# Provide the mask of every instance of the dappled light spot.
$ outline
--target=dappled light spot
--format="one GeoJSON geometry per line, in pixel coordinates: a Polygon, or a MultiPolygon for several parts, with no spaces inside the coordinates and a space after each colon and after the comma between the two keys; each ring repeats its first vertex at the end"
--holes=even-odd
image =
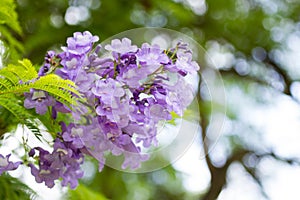
{"type": "Polygon", "coordinates": [[[79,23],[87,20],[90,16],[89,10],[86,7],[82,6],[74,7],[76,6],[70,6],[67,10],[65,16],[65,20],[67,24],[71,25],[75,25],[79,24],[79,23]]]}

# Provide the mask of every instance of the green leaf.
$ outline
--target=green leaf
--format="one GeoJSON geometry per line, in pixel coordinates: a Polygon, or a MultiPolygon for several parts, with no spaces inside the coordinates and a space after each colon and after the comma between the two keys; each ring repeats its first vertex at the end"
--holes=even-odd
{"type": "Polygon", "coordinates": [[[70,190],[69,193],[69,200],[84,200],[88,199],[103,200],[107,200],[106,196],[105,198],[101,193],[96,192],[81,184],[79,184],[79,186],[74,190],[70,190]]]}
{"type": "Polygon", "coordinates": [[[1,90],[10,88],[12,85],[12,83],[6,79],[4,79],[0,78],[0,88],[1,90]]]}
{"type": "Polygon", "coordinates": [[[35,68],[30,61],[31,60],[25,59],[21,60],[19,62],[22,66],[23,67],[26,69],[27,73],[29,73],[28,79],[30,80],[31,79],[38,77],[38,74],[36,70],[35,69],[35,68]]]}
{"type": "Polygon", "coordinates": [[[15,0],[1,0],[0,3],[0,45],[6,47],[4,48],[5,52],[5,56],[2,56],[2,60],[7,61],[8,58],[11,61],[15,61],[20,58],[22,54],[24,51],[24,47],[22,43],[20,41],[20,37],[22,34],[22,30],[18,20],[18,15],[16,11],[16,4],[15,0]]]}
{"type": "MultiPolygon", "coordinates": [[[[75,83],[69,80],[65,80],[54,74],[49,74],[38,78],[38,74],[35,68],[28,59],[24,59],[15,65],[11,64],[4,68],[0,70],[0,107],[8,111],[12,115],[16,122],[26,125],[29,130],[39,139],[41,138],[41,134],[38,127],[41,123],[41,121],[37,121],[37,117],[36,113],[31,110],[25,109],[23,105],[23,94],[26,92],[30,92],[30,89],[42,90],[47,92],[51,95],[58,101],[72,108],[75,108],[71,105],[77,105],[78,98],[82,95],[77,91],[75,83]]],[[[46,122],[47,127],[51,133],[56,133],[60,126],[54,123],[49,123],[49,113],[47,113],[48,119],[44,119],[44,118],[40,116],[42,120],[42,124],[46,122]]],[[[8,130],[5,126],[0,129],[3,130],[8,130]]]]}
{"type": "MultiPolygon", "coordinates": [[[[9,58],[12,62],[16,61],[16,60],[20,59],[20,58],[24,51],[24,48],[23,43],[20,42],[16,36],[12,34],[12,33],[8,28],[8,27],[3,26],[2,27],[0,23],[0,40],[2,40],[0,44],[1,45],[5,44],[4,45],[5,53],[5,60],[9,58]]],[[[4,56],[3,57],[4,59],[4,56]]]]}
{"type": "Polygon", "coordinates": [[[7,200],[18,200],[22,199],[23,200],[27,200],[34,199],[36,195],[36,193],[26,185],[17,179],[10,176],[6,174],[2,174],[0,177],[0,186],[1,190],[0,195],[0,199],[7,200]]]}
{"type": "Polygon", "coordinates": [[[0,76],[4,77],[5,79],[2,80],[9,81],[11,85],[17,85],[19,80],[18,77],[16,77],[14,73],[6,68],[2,69],[0,71],[0,76]]]}
{"type": "Polygon", "coordinates": [[[4,24],[8,26],[13,30],[19,34],[21,34],[21,29],[20,25],[18,21],[18,16],[15,10],[16,6],[16,5],[14,0],[1,0],[0,3],[0,24],[4,24]]]}
{"type": "Polygon", "coordinates": [[[175,120],[181,117],[176,113],[173,111],[170,113],[172,117],[172,119],[167,122],[172,125],[176,125],[176,121],[175,120]]]}
{"type": "Polygon", "coordinates": [[[0,70],[0,78],[2,75],[2,78],[8,79],[15,85],[20,83],[19,81],[25,82],[29,81],[38,77],[38,75],[35,69],[35,68],[28,59],[24,59],[18,62],[20,64],[13,65],[15,64],[9,64],[8,66],[1,69],[0,70]]]}
{"type": "Polygon", "coordinates": [[[20,101],[15,97],[12,95],[2,95],[4,96],[0,96],[0,106],[1,106],[10,112],[20,123],[26,125],[31,132],[35,134],[38,139],[41,135],[38,127],[38,123],[35,121],[35,117],[28,112],[23,106],[19,104],[20,101]]]}
{"type": "Polygon", "coordinates": [[[21,94],[25,92],[29,92],[31,88],[45,91],[49,93],[53,96],[59,101],[64,104],[71,105],[77,105],[77,99],[82,96],[76,89],[75,83],[69,80],[65,80],[54,74],[50,74],[38,78],[38,75],[34,67],[29,60],[25,59],[19,62],[19,65],[10,65],[0,70],[0,76],[4,77],[0,82],[0,88],[2,85],[2,90],[0,91],[0,95],[13,94],[21,94]]]}

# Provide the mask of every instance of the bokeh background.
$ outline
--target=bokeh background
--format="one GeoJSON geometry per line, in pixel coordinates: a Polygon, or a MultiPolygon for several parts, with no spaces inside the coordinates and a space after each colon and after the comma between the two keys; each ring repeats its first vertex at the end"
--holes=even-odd
{"type": "MultiPolygon", "coordinates": [[[[200,112],[199,131],[194,142],[179,160],[160,170],[139,174],[121,172],[107,167],[99,174],[95,163],[91,161],[84,166],[87,172],[79,187],[73,191],[57,186],[51,190],[41,185],[36,185],[27,172],[11,173],[11,176],[23,181],[37,192],[36,199],[97,199],[130,200],[134,199],[145,200],[151,199],[162,200],[192,200],[196,199],[211,200],[229,200],[238,199],[248,200],[267,199],[276,200],[300,198],[300,105],[300,0],[294,0],[129,0],[46,0],[42,1],[28,0],[16,0],[16,10],[22,31],[14,31],[6,27],[0,29],[0,44],[1,65],[12,59],[26,57],[36,64],[41,65],[46,51],[50,49],[55,49],[65,44],[65,40],[75,32],[88,30],[95,35],[99,35],[101,41],[121,32],[135,28],[146,27],[166,28],[178,31],[191,37],[206,50],[208,58],[218,70],[224,84],[225,100],[223,98],[212,101],[207,85],[201,79],[197,97],[200,112]],[[221,133],[215,134],[209,129],[218,123],[223,127],[221,133]],[[12,31],[13,38],[4,37],[6,31],[12,31]],[[200,152],[204,152],[207,156],[203,158],[200,152]],[[212,123],[211,118],[217,119],[212,123]]],[[[0,116],[1,136],[9,125],[4,116],[0,116]]],[[[0,185],[5,182],[14,183],[11,177],[1,176],[0,185]]],[[[1,143],[2,147],[12,146],[11,143],[1,143]]],[[[202,73],[205,73],[205,66],[201,66],[202,73]]],[[[216,84],[216,92],[220,85],[216,84]]],[[[169,159],[163,155],[161,159],[169,159]]]]}

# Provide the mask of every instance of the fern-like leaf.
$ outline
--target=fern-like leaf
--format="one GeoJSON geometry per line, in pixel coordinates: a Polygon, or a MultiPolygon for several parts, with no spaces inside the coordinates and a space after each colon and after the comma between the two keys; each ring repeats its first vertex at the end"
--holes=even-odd
{"type": "Polygon", "coordinates": [[[76,84],[69,80],[65,80],[54,74],[49,74],[45,76],[38,78],[38,75],[35,69],[29,60],[25,59],[21,61],[19,61],[20,65],[10,65],[7,67],[0,70],[0,74],[4,79],[2,82],[1,80],[0,85],[4,85],[0,92],[0,96],[8,94],[21,94],[27,92],[29,92],[31,88],[45,91],[49,93],[62,103],[69,105],[77,105],[77,97],[80,97],[80,93],[76,89],[76,84]],[[20,84],[21,81],[24,84],[20,84]]]}
{"type": "Polygon", "coordinates": [[[38,78],[38,74],[34,67],[29,60],[25,59],[14,65],[10,65],[0,70],[0,106],[8,111],[16,118],[18,122],[27,126],[35,135],[39,140],[41,136],[38,126],[40,124],[36,120],[36,113],[31,114],[31,111],[24,108],[22,104],[23,94],[30,91],[30,89],[42,90],[47,92],[54,97],[58,101],[59,101],[73,109],[72,105],[77,105],[78,98],[82,95],[77,91],[75,83],[69,80],[65,80],[58,76],[54,74],[49,74],[38,78]]]}
{"type": "Polygon", "coordinates": [[[1,190],[0,195],[0,199],[7,200],[26,200],[35,199],[35,198],[37,195],[31,188],[17,179],[10,176],[6,174],[4,174],[0,176],[0,186],[1,190]]]}
{"type": "Polygon", "coordinates": [[[77,95],[78,96],[80,96],[80,93],[75,89],[76,87],[75,83],[69,80],[65,80],[58,76],[54,74],[51,74],[44,76],[40,78],[40,79],[35,82],[35,84],[41,84],[58,87],[71,92],[77,95]]]}
{"type": "Polygon", "coordinates": [[[18,77],[12,72],[9,70],[6,69],[8,68],[4,68],[0,70],[0,76],[1,76],[7,80],[10,81],[11,84],[13,85],[17,85],[19,81],[18,77]]]}
{"type": "Polygon", "coordinates": [[[12,83],[6,79],[0,78],[0,90],[8,89],[8,88],[12,87],[12,83]]]}
{"type": "Polygon", "coordinates": [[[28,80],[30,80],[38,77],[38,74],[35,68],[30,61],[31,60],[25,59],[22,60],[18,62],[22,65],[17,67],[19,68],[22,67],[22,68],[24,67],[25,68],[27,73],[25,74],[24,79],[22,79],[23,81],[28,80]]]}
{"type": "Polygon", "coordinates": [[[81,96],[80,95],[80,93],[75,89],[75,85],[70,85],[68,80],[64,80],[60,78],[56,75],[47,75],[43,77],[42,77],[34,82],[23,84],[18,85],[10,87],[1,91],[0,92],[0,97],[1,95],[10,94],[15,94],[29,92],[31,88],[38,90],[42,90],[47,92],[49,93],[62,103],[70,105],[77,105],[77,99],[79,99],[73,95],[81,96]],[[52,77],[57,77],[55,78],[52,77]]]}
{"type": "Polygon", "coordinates": [[[38,123],[35,121],[35,117],[30,114],[24,107],[19,104],[19,100],[14,97],[13,95],[2,95],[4,96],[0,96],[0,106],[1,106],[7,110],[12,114],[13,114],[16,119],[22,124],[26,125],[28,129],[32,132],[39,138],[41,135],[40,131],[38,127],[38,123]]]}
{"type": "MultiPolygon", "coordinates": [[[[19,61],[20,65],[7,65],[9,66],[5,68],[2,70],[12,72],[9,74],[13,73],[17,79],[23,81],[21,82],[26,82],[34,79],[38,77],[38,75],[35,69],[31,63],[28,59],[23,59],[25,60],[19,61]]],[[[9,77],[11,77],[10,75],[9,77]]]]}

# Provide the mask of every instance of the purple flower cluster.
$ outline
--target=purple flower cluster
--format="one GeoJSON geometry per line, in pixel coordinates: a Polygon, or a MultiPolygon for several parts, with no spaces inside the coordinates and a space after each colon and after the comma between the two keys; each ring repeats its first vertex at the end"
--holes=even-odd
{"type": "Polygon", "coordinates": [[[40,183],[44,182],[50,188],[54,186],[54,181],[62,177],[62,186],[66,186],[69,184],[71,189],[75,189],[78,184],[78,179],[83,176],[83,172],[80,167],[84,160],[84,156],[80,149],[84,146],[81,142],[77,137],[73,137],[74,132],[72,124],[67,127],[62,123],[62,134],[60,134],[58,138],[55,139],[53,147],[54,147],[52,154],[40,147],[33,148],[29,153],[29,156],[34,157],[37,150],[39,152],[38,159],[38,169],[34,164],[30,163],[31,172],[35,177],[36,182],[40,183]],[[62,141],[59,137],[64,139],[62,141]]]}
{"type": "Polygon", "coordinates": [[[9,156],[10,158],[11,154],[6,155],[6,157],[4,157],[1,153],[0,156],[0,176],[3,172],[17,169],[18,167],[22,162],[18,161],[19,162],[15,162],[9,161],[9,156]]]}
{"type": "Polygon", "coordinates": [[[31,157],[38,157],[38,165],[29,164],[32,173],[39,183],[44,182],[49,187],[53,187],[55,180],[61,178],[63,187],[69,184],[71,188],[75,188],[83,174],[79,167],[83,162],[84,154],[92,156],[99,161],[99,171],[101,171],[105,163],[105,156],[108,152],[116,156],[123,155],[125,159],[121,167],[135,169],[139,167],[150,156],[140,151],[158,144],[157,137],[157,129],[159,122],[173,119],[171,113],[174,112],[181,116],[194,97],[191,85],[187,83],[184,77],[188,74],[195,74],[199,69],[198,64],[192,60],[192,53],[186,44],[179,43],[173,48],[163,50],[158,45],[142,44],[141,48],[131,44],[131,40],[127,38],[113,40],[103,48],[98,44],[94,49],[94,43],[100,39],[87,31],[82,33],[77,32],[71,37],[67,39],[67,46],[62,48],[61,54],[50,50],[45,57],[45,63],[39,71],[39,77],[53,72],[65,79],[72,80],[78,87],[79,91],[85,99],[85,103],[80,105],[80,112],[73,111],[64,105],[56,101],[45,92],[33,90],[27,94],[24,104],[26,108],[35,108],[38,114],[44,114],[48,106],[52,106],[54,120],[57,112],[71,113],[77,122],[71,123],[67,126],[61,122],[62,132],[57,135],[54,144],[54,149],[51,153],[39,147],[34,148],[29,153],[31,157]]]}
{"type": "Polygon", "coordinates": [[[46,92],[41,90],[37,90],[31,89],[30,93],[25,93],[24,107],[28,109],[35,108],[37,114],[43,115],[44,114],[47,112],[49,106],[54,106],[55,104],[55,99],[46,92]]]}

